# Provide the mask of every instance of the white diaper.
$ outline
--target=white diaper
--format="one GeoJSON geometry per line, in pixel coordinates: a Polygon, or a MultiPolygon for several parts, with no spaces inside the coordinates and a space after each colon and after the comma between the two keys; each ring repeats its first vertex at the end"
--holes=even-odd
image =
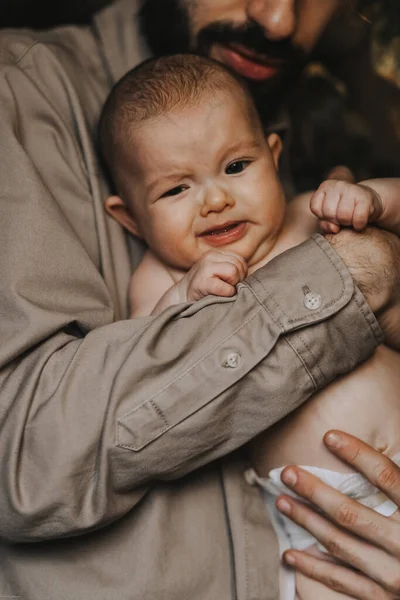
{"type": "MultiPolygon", "coordinates": [[[[276,497],[283,493],[298,499],[298,495],[284,485],[279,477],[284,467],[271,470],[267,478],[260,478],[253,470],[247,471],[247,479],[251,482],[258,483],[261,488],[266,505],[275,531],[278,538],[281,556],[286,550],[291,548],[303,550],[313,545],[317,545],[319,549],[326,552],[326,549],[321,546],[313,536],[279,512],[275,505],[276,497]]],[[[389,498],[358,473],[350,474],[344,474],[317,467],[301,466],[301,468],[313,474],[332,487],[383,515],[388,516],[392,515],[398,508],[389,498]]],[[[280,580],[280,600],[295,600],[295,579],[294,570],[283,567],[280,580]]],[[[391,459],[400,466],[400,453],[391,459]]]]}

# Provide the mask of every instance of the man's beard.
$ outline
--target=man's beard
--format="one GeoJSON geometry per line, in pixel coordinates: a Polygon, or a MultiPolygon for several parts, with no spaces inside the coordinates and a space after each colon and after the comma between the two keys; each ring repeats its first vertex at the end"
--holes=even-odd
{"type": "Polygon", "coordinates": [[[179,0],[142,0],[140,9],[138,15],[140,28],[152,52],[155,56],[159,56],[172,54],[187,53],[191,51],[190,44],[190,30],[189,19],[187,11],[181,4],[179,0]]]}
{"type": "Polygon", "coordinates": [[[254,100],[262,121],[265,126],[275,119],[291,90],[295,87],[298,77],[307,61],[305,53],[293,44],[289,38],[279,41],[269,41],[265,36],[263,29],[257,23],[251,22],[238,26],[226,21],[214,22],[200,30],[195,40],[191,41],[190,30],[190,21],[187,8],[183,6],[180,0],[142,0],[139,16],[140,28],[154,56],[189,52],[209,56],[213,45],[218,44],[226,46],[237,44],[254,51],[259,55],[283,64],[276,75],[264,81],[245,80],[254,100]]]}

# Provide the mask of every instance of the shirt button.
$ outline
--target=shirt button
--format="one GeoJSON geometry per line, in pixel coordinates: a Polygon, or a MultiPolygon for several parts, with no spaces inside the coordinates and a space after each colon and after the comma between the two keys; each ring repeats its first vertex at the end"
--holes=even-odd
{"type": "Polygon", "coordinates": [[[253,469],[246,469],[245,473],[244,471],[244,476],[245,480],[248,484],[253,486],[257,484],[257,478],[256,474],[253,469]]]}
{"type": "Polygon", "coordinates": [[[240,354],[236,352],[232,352],[227,355],[225,360],[223,364],[224,367],[232,368],[236,368],[241,365],[242,360],[240,354]]]}
{"type": "Polygon", "coordinates": [[[322,298],[320,294],[310,292],[305,295],[304,300],[304,305],[307,309],[312,310],[314,310],[319,309],[322,303],[322,298]]]}

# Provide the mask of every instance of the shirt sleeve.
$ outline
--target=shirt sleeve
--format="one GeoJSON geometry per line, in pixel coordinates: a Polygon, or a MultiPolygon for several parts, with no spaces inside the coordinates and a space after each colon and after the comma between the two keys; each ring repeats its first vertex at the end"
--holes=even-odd
{"type": "Polygon", "coordinates": [[[172,307],[159,316],[114,323],[112,301],[94,256],[83,242],[85,228],[74,228],[74,216],[60,200],[62,194],[82,197],[82,202],[90,202],[90,193],[62,111],[40,95],[35,82],[22,77],[25,102],[23,106],[7,72],[0,81],[0,237],[2,245],[0,256],[0,457],[0,536],[17,541],[31,541],[76,535],[108,524],[131,510],[158,481],[182,477],[202,465],[233,451],[304,402],[312,393],[368,357],[382,339],[377,322],[338,256],[319,235],[271,262],[238,287],[237,296],[227,299],[209,297],[197,303],[172,307]],[[42,135],[47,169],[58,185],[40,170],[24,133],[24,122],[35,113],[38,136],[42,135]]]}

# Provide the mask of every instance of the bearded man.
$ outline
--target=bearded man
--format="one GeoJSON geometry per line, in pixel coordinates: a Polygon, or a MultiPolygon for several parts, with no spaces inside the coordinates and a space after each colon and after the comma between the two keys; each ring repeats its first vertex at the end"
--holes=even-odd
{"type": "MultiPolygon", "coordinates": [[[[319,105],[330,101],[318,96],[316,89],[310,99],[303,96],[296,86],[306,65],[311,61],[321,61],[336,85],[345,85],[347,96],[343,104],[356,122],[353,128],[366,130],[357,145],[368,145],[369,176],[400,176],[400,170],[400,90],[376,74],[372,64],[371,23],[357,8],[371,9],[371,2],[356,3],[331,0],[320,2],[305,1],[295,2],[215,2],[208,0],[199,3],[176,0],[147,0],[141,7],[139,15],[141,29],[153,55],[192,51],[210,56],[221,62],[246,79],[267,129],[277,130],[284,136],[289,128],[292,114],[297,115],[300,105],[303,135],[309,138],[312,134],[305,132],[305,114],[310,104],[320,111],[324,108],[319,105]],[[294,109],[289,111],[288,104],[294,109]]],[[[348,159],[352,167],[354,163],[350,152],[365,154],[357,147],[346,152],[336,152],[337,161],[348,159]]],[[[292,180],[292,168],[288,166],[289,156],[283,156],[283,175],[286,180],[292,180]]],[[[351,146],[352,139],[346,139],[344,131],[339,131],[335,137],[342,135],[342,145],[351,146]]],[[[342,123],[330,123],[332,138],[342,123]]],[[[327,105],[326,120],[334,118],[336,113],[327,105]]],[[[295,140],[293,153],[302,153],[295,140]]],[[[315,151],[320,155],[324,149],[322,145],[315,151]]],[[[320,127],[322,118],[319,111],[317,121],[320,127]]],[[[285,151],[289,154],[290,148],[287,142],[285,151]]],[[[321,156],[316,155],[315,160],[321,160],[321,156]]]]}
{"type": "MultiPolygon", "coordinates": [[[[384,336],[390,341],[400,321],[399,240],[375,229],[357,236],[344,232],[329,241],[319,236],[282,255],[256,272],[229,302],[220,303],[213,296],[196,305],[177,305],[157,317],[128,321],[128,283],[140,250],[104,212],[103,205],[110,189],[97,155],[95,132],[101,107],[111,87],[124,73],[151,54],[188,50],[208,53],[247,78],[260,106],[280,107],[278,100],[335,19],[344,18],[342,0],[146,0],[123,0],[98,13],[90,27],[65,27],[46,32],[3,32],[0,41],[0,237],[1,241],[0,350],[0,596],[31,600],[85,598],[92,600],[197,599],[278,600],[278,547],[258,490],[245,481],[245,444],[308,399],[310,395],[370,356],[384,336]],[[309,309],[308,294],[317,299],[309,309]]],[[[393,598],[398,591],[399,554],[393,537],[380,536],[375,523],[363,521],[361,507],[346,521],[343,517],[343,496],[302,474],[293,489],[313,499],[330,519],[297,504],[292,516],[324,544],[336,549],[341,565],[297,555],[291,559],[303,573],[357,598],[393,598]]],[[[400,469],[375,451],[344,435],[336,452],[376,483],[399,505],[400,469]]],[[[346,35],[340,51],[356,54],[365,39],[355,15],[355,35],[346,35]]]]}

